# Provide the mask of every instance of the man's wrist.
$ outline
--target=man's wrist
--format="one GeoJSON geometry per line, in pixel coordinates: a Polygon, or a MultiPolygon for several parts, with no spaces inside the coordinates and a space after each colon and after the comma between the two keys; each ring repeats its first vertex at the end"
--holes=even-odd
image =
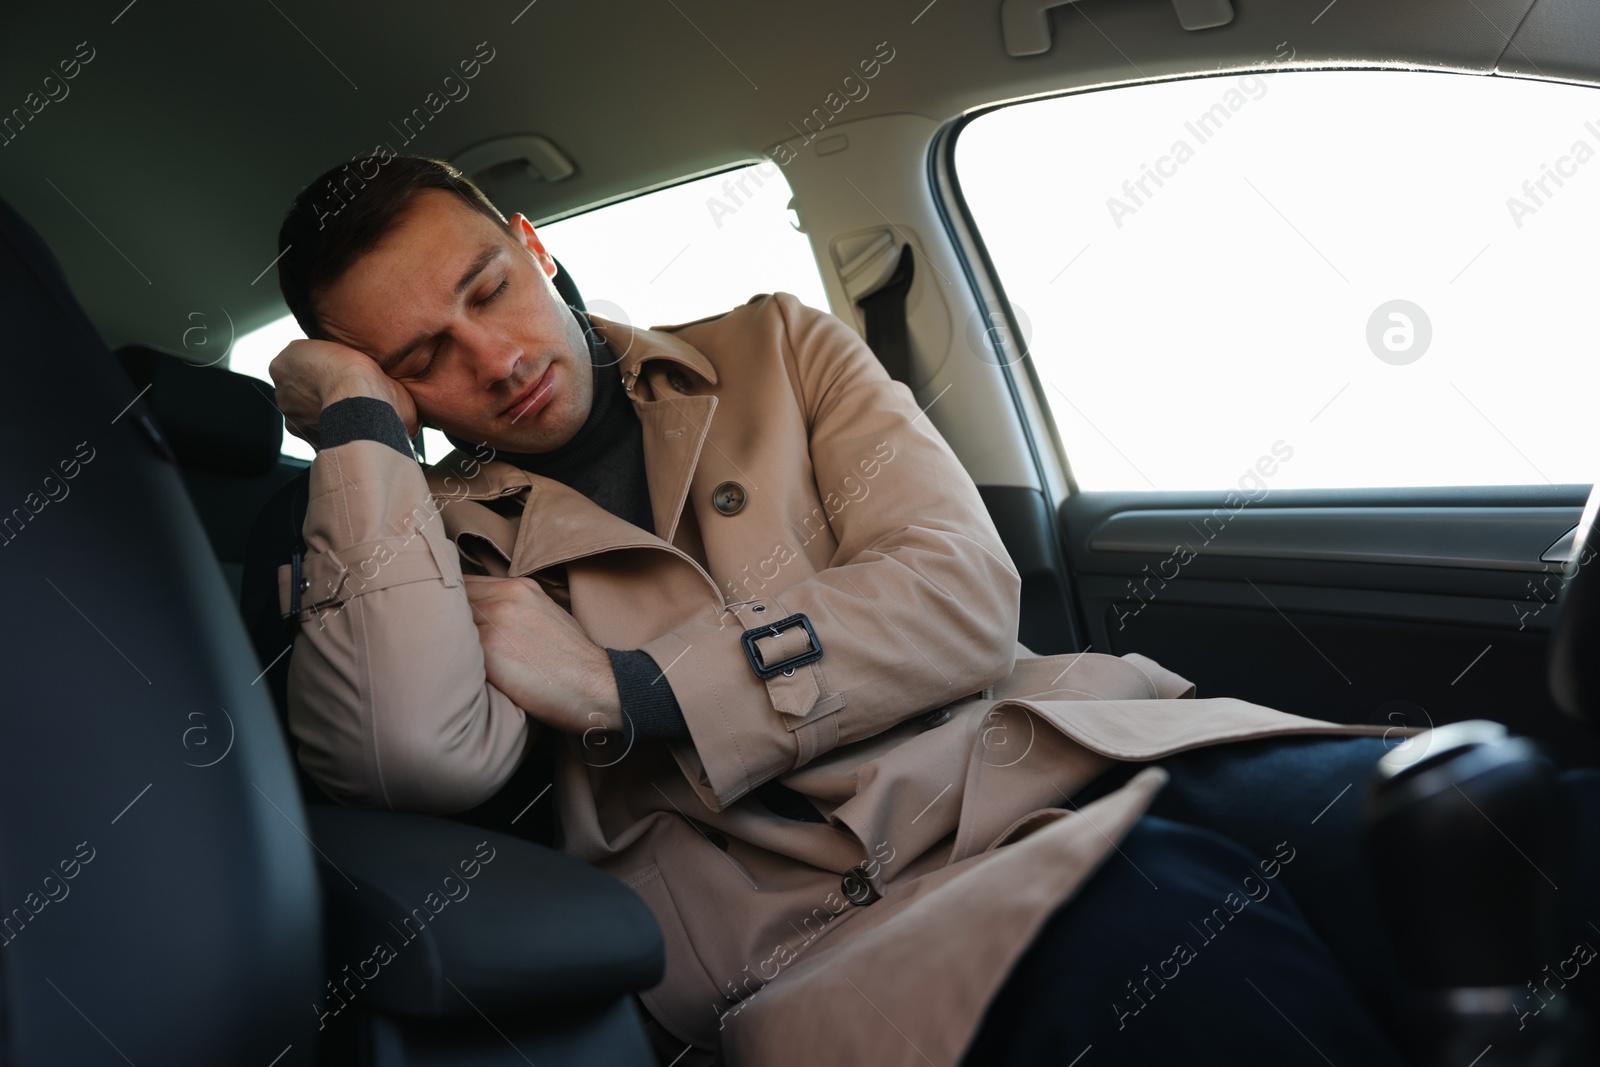
{"type": "Polygon", "coordinates": [[[415,457],[404,425],[391,403],[373,397],[357,395],[342,398],[325,406],[320,414],[318,432],[320,449],[327,449],[358,439],[374,440],[388,445],[409,458],[415,457]]]}
{"type": "Polygon", "coordinates": [[[618,650],[607,648],[617,691],[624,731],[632,730],[633,736],[688,740],[691,736],[681,709],[663,672],[649,654],[639,650],[618,650]]]}
{"type": "Polygon", "coordinates": [[[609,652],[606,652],[606,664],[598,664],[594,675],[599,692],[598,697],[603,707],[603,713],[610,731],[621,733],[627,731],[627,717],[624,712],[620,686],[613,669],[609,663],[609,652]]]}

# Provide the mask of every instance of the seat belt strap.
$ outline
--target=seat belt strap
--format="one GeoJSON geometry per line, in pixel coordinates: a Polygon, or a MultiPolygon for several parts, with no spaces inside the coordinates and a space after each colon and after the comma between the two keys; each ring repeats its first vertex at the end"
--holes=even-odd
{"type": "Polygon", "coordinates": [[[906,306],[906,301],[914,276],[913,250],[909,243],[903,246],[895,269],[883,285],[858,299],[857,303],[865,313],[866,342],[893,379],[910,385],[911,354],[906,306]]]}

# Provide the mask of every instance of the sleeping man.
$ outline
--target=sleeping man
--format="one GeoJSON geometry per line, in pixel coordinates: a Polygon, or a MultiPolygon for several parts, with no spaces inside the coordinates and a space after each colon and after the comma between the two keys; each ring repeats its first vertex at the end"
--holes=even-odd
{"type": "MultiPolygon", "coordinates": [[[[378,156],[323,175],[297,198],[280,231],[282,293],[309,339],[288,345],[270,367],[290,429],[314,445],[302,559],[281,568],[281,614],[298,625],[289,666],[289,719],[301,767],[337,803],[459,814],[492,798],[536,747],[554,758],[558,847],[630,884],[661,922],[667,976],[639,1000],[663,1063],[1065,1063],[1091,1044],[1100,1063],[1402,1063],[1390,1040],[1405,1001],[1361,849],[1358,795],[1338,797],[1400,739],[1225,698],[1198,698],[1188,681],[1139,654],[1037,656],[1017,642],[1020,579],[971,480],[905,385],[892,381],[852,327],[780,291],[695,323],[641,330],[588,313],[557,295],[555,262],[524,215],[505,218],[459,171],[432,159],[378,156]],[[409,444],[423,423],[445,431],[457,451],[423,467],[409,444]],[[355,171],[336,213],[320,202],[330,181],[355,171]]],[[[1596,900],[1575,878],[1571,903],[1596,900]]]]}

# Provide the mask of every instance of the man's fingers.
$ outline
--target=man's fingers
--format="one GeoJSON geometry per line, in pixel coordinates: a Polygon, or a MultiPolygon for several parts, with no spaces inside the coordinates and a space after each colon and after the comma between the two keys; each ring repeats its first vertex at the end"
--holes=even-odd
{"type": "Polygon", "coordinates": [[[473,604],[497,602],[542,608],[545,604],[553,604],[535,581],[519,578],[464,575],[466,594],[473,604]]]}
{"type": "Polygon", "coordinates": [[[462,574],[464,582],[469,587],[473,586],[494,587],[503,585],[510,582],[521,581],[518,579],[488,575],[462,574]]]}
{"type": "Polygon", "coordinates": [[[463,575],[464,589],[466,595],[469,600],[475,603],[502,597],[505,593],[499,588],[503,580],[489,576],[463,575]]]}

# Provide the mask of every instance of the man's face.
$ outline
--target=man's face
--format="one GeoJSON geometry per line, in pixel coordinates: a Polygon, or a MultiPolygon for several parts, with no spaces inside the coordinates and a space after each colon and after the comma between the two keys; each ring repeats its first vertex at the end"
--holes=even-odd
{"type": "Polygon", "coordinates": [[[523,215],[512,216],[514,239],[451,192],[428,189],[414,195],[396,225],[374,249],[313,298],[315,310],[328,338],[369,355],[412,396],[422,420],[463,440],[514,453],[545,453],[568,441],[585,422],[593,400],[591,360],[582,328],[549,281],[557,268],[523,215]]]}

